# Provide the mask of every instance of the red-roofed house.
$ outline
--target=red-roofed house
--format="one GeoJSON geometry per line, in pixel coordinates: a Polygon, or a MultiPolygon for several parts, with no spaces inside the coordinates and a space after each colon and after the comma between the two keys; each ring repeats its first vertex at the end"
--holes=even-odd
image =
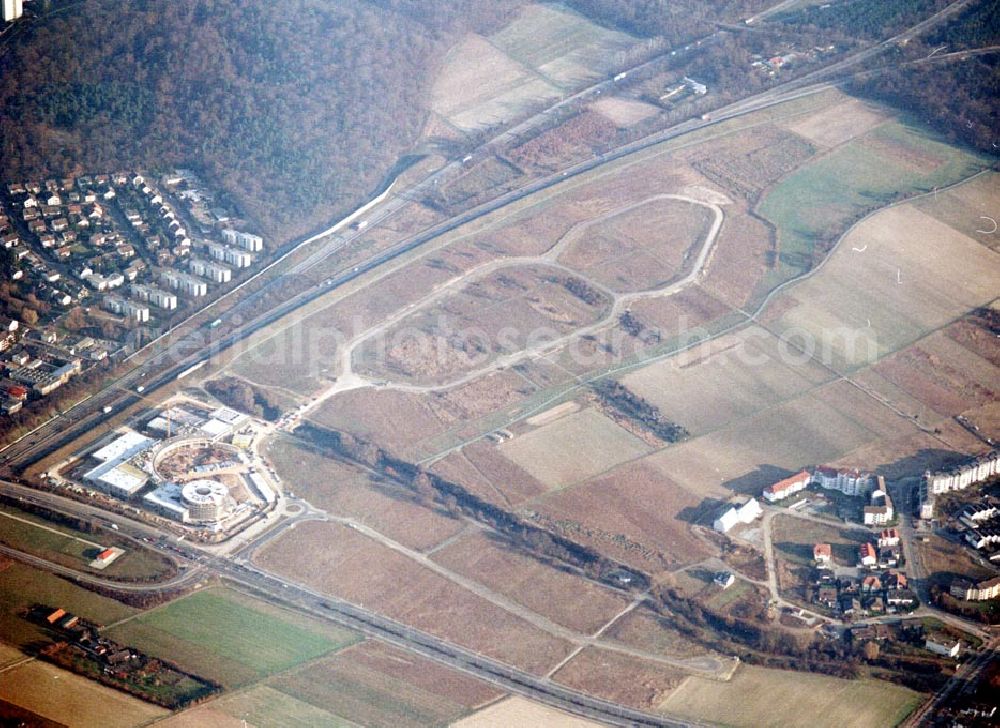
{"type": "Polygon", "coordinates": [[[832,559],[832,546],[828,543],[816,543],[814,546],[814,561],[819,565],[828,565],[832,559]]]}
{"type": "Polygon", "coordinates": [[[887,528],[882,531],[878,540],[878,546],[880,549],[899,545],[900,539],[898,531],[896,528],[887,528]]]}
{"type": "Polygon", "coordinates": [[[871,543],[863,543],[859,549],[859,563],[863,566],[872,567],[877,564],[877,556],[875,548],[871,543]]]}
{"type": "Polygon", "coordinates": [[[48,624],[53,624],[65,617],[67,613],[64,609],[58,608],[46,617],[48,624]]]}

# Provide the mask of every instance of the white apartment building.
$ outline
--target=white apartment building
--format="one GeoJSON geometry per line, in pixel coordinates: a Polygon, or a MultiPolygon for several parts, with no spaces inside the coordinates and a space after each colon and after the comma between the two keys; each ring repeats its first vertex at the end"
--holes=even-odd
{"type": "Polygon", "coordinates": [[[245,268],[250,267],[253,263],[253,256],[248,252],[216,243],[207,242],[205,247],[209,255],[212,259],[232,265],[238,268],[245,268]]]}
{"type": "Polygon", "coordinates": [[[251,252],[259,252],[263,250],[263,240],[260,236],[231,229],[223,229],[222,234],[223,240],[230,245],[234,245],[244,250],[251,252]]]}
{"type": "Polygon", "coordinates": [[[148,323],[150,316],[150,311],[149,307],[140,303],[136,303],[116,296],[106,296],[102,303],[104,308],[109,311],[116,314],[126,316],[130,319],[142,323],[148,323]]]}
{"type": "Polygon", "coordinates": [[[133,296],[141,302],[147,302],[161,309],[168,310],[173,310],[177,308],[178,300],[176,295],[156,288],[140,284],[133,284],[130,289],[133,296]]]}
{"type": "Polygon", "coordinates": [[[194,258],[189,261],[188,268],[194,274],[208,279],[216,283],[226,283],[231,281],[232,277],[232,270],[228,267],[215,262],[194,258]]]}
{"type": "Polygon", "coordinates": [[[208,291],[206,282],[195,277],[172,269],[161,271],[160,278],[160,282],[164,285],[172,290],[187,296],[194,297],[201,297],[207,295],[208,291]]]}
{"type": "Polygon", "coordinates": [[[965,462],[947,469],[934,473],[928,471],[925,475],[927,493],[934,495],[964,489],[1000,473],[1000,451],[992,451],[983,455],[971,458],[965,462]]]}
{"type": "Polygon", "coordinates": [[[871,473],[849,468],[835,468],[820,466],[815,469],[812,482],[825,489],[836,490],[850,496],[861,496],[866,495],[873,489],[875,482],[875,476],[871,473]]]}

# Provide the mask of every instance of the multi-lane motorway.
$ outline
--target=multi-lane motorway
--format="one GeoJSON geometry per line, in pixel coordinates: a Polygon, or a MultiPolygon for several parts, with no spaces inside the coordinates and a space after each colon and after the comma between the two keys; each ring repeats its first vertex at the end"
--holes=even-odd
{"type": "MultiPolygon", "coordinates": [[[[133,592],[162,593],[193,585],[212,577],[226,579],[269,600],[344,626],[448,665],[504,689],[556,707],[614,725],[631,726],[689,726],[693,724],[635,710],[570,689],[541,676],[526,672],[343,600],[324,595],[255,567],[243,558],[214,555],[184,542],[163,539],[156,529],[53,493],[41,492],[10,482],[0,481],[0,493],[77,517],[96,518],[115,525],[119,534],[143,541],[145,546],[173,558],[182,565],[181,573],[170,580],[155,584],[126,584],[85,574],[0,546],[0,552],[35,566],[93,585],[133,592]]],[[[260,544],[260,538],[250,548],[260,544]]]]}

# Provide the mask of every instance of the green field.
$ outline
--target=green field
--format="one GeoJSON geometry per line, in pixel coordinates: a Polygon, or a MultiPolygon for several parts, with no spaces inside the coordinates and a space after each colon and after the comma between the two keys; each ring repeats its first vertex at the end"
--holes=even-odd
{"type": "Polygon", "coordinates": [[[831,241],[864,213],[899,199],[952,184],[988,166],[988,161],[979,156],[935,139],[928,130],[900,121],[885,124],[792,173],[769,191],[758,207],[758,212],[778,227],[780,263],[763,287],[768,290],[778,283],[801,274],[812,267],[815,244],[823,240],[831,241]]]}
{"type": "Polygon", "coordinates": [[[100,624],[108,624],[135,614],[136,610],[111,599],[97,595],[49,573],[15,562],[0,571],[0,640],[19,647],[38,641],[49,642],[52,636],[44,630],[23,618],[21,613],[36,604],[60,607],[100,624]]]}
{"type": "Polygon", "coordinates": [[[5,505],[0,507],[0,542],[16,549],[68,567],[113,577],[138,580],[151,579],[171,573],[172,567],[164,558],[152,552],[101,533],[85,533],[52,523],[34,514],[5,505]],[[127,551],[103,571],[89,568],[89,564],[101,550],[111,545],[122,545],[127,551]]]}
{"type": "Polygon", "coordinates": [[[210,588],[177,600],[113,628],[108,634],[112,639],[132,645],[150,654],[170,660],[198,675],[214,679],[228,687],[242,685],[328,653],[358,639],[353,633],[294,615],[260,601],[226,588],[210,588]]]}
{"type": "Polygon", "coordinates": [[[743,665],[729,682],[723,683],[705,678],[691,677],[660,706],[661,712],[681,718],[704,721],[742,728],[825,728],[886,728],[897,725],[924,699],[922,694],[887,682],[876,680],[848,680],[820,675],[768,669],[743,665]]]}
{"type": "Polygon", "coordinates": [[[229,696],[213,704],[218,709],[237,719],[245,719],[247,723],[260,728],[284,728],[291,725],[301,728],[328,728],[356,725],[309,703],[304,702],[283,692],[264,685],[259,685],[250,690],[229,696]]]}

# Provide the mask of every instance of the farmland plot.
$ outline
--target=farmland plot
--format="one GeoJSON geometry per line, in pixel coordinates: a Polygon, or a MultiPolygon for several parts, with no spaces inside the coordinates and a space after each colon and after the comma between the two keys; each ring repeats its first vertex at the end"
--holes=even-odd
{"type": "Polygon", "coordinates": [[[996,281],[1000,279],[1000,255],[907,203],[879,212],[857,226],[817,274],[779,296],[774,305],[783,310],[776,327],[782,332],[795,331],[800,341],[811,344],[830,366],[848,372],[905,346],[996,296],[996,281]]]}
{"type": "Polygon", "coordinates": [[[593,408],[588,408],[505,442],[499,449],[505,456],[551,488],[559,488],[603,472],[617,464],[640,456],[650,451],[647,445],[593,408]]]}
{"type": "Polygon", "coordinates": [[[570,651],[571,644],[548,633],[402,554],[349,528],[332,523],[304,522],[268,545],[254,558],[261,566],[319,591],[346,599],[448,640],[533,672],[540,673],[550,668],[570,651]],[[313,554],[307,562],[302,559],[303,552],[313,554]]]}
{"type": "Polygon", "coordinates": [[[488,40],[478,35],[469,35],[448,53],[441,71],[435,79],[430,104],[432,110],[463,131],[468,131],[486,127],[516,118],[534,103],[549,102],[561,96],[560,90],[532,70],[511,58],[488,40]]]}
{"type": "Polygon", "coordinates": [[[767,727],[815,728],[820,727],[879,728],[897,724],[919,704],[924,696],[911,690],[878,680],[848,680],[805,673],[796,673],[743,665],[729,682],[723,683],[692,676],[659,706],[662,712],[676,717],[750,728],[767,727]]]}
{"type": "Polygon", "coordinates": [[[532,68],[556,85],[568,87],[596,78],[609,72],[616,62],[616,54],[632,47],[638,41],[629,35],[602,27],[562,6],[546,4],[534,4],[524,8],[514,22],[491,37],[491,42],[514,59],[532,68]]]}
{"type": "Polygon", "coordinates": [[[883,125],[790,174],[767,193],[758,208],[759,213],[777,226],[780,265],[769,285],[805,272],[816,262],[816,255],[831,244],[839,232],[865,211],[887,204],[902,195],[927,191],[959,181],[986,167],[985,159],[929,138],[924,130],[894,122],[883,125]]]}
{"type": "Polygon", "coordinates": [[[673,199],[651,199],[576,228],[560,242],[565,248],[558,258],[559,262],[581,271],[591,278],[619,292],[630,292],[657,289],[680,275],[691,251],[703,243],[713,217],[709,207],[673,199]]]}
{"type": "Polygon", "coordinates": [[[621,595],[578,576],[555,570],[531,557],[494,542],[483,534],[477,533],[458,540],[434,554],[433,559],[440,564],[482,583],[563,625],[579,632],[590,634],[599,629],[628,604],[627,599],[621,595]]]}

